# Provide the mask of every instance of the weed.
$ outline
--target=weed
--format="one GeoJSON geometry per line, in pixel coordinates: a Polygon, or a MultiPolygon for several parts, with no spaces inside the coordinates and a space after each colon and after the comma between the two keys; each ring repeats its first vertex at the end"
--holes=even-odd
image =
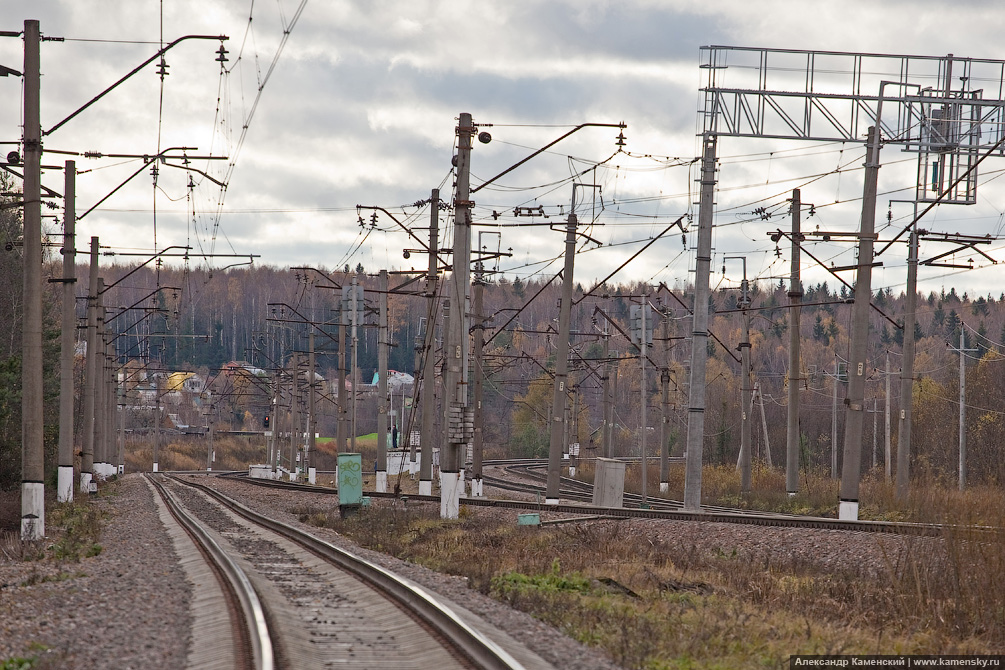
{"type": "Polygon", "coordinates": [[[0,670],[31,670],[36,667],[38,661],[37,657],[24,658],[22,657],[13,657],[0,662],[0,670]]]}
{"type": "Polygon", "coordinates": [[[104,513],[86,502],[74,502],[54,505],[47,523],[60,529],[59,536],[50,549],[52,557],[59,561],[78,561],[85,557],[93,557],[101,553],[102,547],[97,542],[100,536],[104,513]]]}

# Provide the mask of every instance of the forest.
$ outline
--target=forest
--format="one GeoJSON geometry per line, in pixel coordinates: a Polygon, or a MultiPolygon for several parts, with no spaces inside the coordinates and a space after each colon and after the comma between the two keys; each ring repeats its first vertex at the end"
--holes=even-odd
{"type": "MultiPolygon", "coordinates": [[[[126,390],[138,391],[140,378],[169,378],[172,372],[193,372],[206,383],[212,402],[199,391],[170,410],[184,425],[201,426],[211,421],[218,430],[260,431],[269,412],[270,371],[288,367],[293,353],[306,353],[308,329],[314,329],[318,371],[328,382],[318,404],[320,435],[334,436],[341,288],[355,279],[365,290],[366,312],[358,337],[356,371],[348,377],[364,390],[377,368],[377,275],[368,268],[281,268],[256,263],[211,270],[186,259],[176,264],[119,264],[113,256],[101,256],[98,271],[108,289],[102,296],[126,390]],[[237,366],[254,371],[250,383],[228,374],[237,366]]],[[[575,287],[573,298],[570,401],[570,441],[581,442],[584,456],[599,455],[603,378],[615,385],[614,455],[639,454],[642,420],[651,432],[666,418],[665,438],[671,455],[681,456],[686,428],[691,294],[687,291],[628,283],[575,287]],[[626,339],[630,306],[646,298],[656,322],[654,341],[647,349],[647,383],[643,393],[638,349],[626,339]],[[662,399],[662,379],[667,378],[668,398],[662,399]]],[[[954,482],[958,468],[960,356],[957,351],[962,333],[966,382],[966,425],[970,482],[998,483],[1005,474],[998,450],[1005,432],[1005,354],[1005,295],[970,296],[950,290],[918,295],[912,476],[954,482]]],[[[750,326],[752,380],[759,392],[751,411],[754,458],[784,464],[787,388],[791,375],[801,385],[800,462],[803,469],[830,470],[835,416],[838,446],[842,445],[844,381],[852,291],[845,285],[804,285],[800,312],[801,364],[798,376],[788,372],[788,330],[792,321],[786,282],[751,285],[750,326]]],[[[484,310],[471,321],[484,326],[485,354],[470,372],[484,374],[484,437],[489,454],[528,457],[545,455],[561,281],[549,276],[525,277],[489,274],[484,277],[484,310]]],[[[739,346],[744,331],[739,289],[716,289],[710,299],[704,463],[727,464],[737,460],[741,420],[739,346]]],[[[862,466],[884,468],[889,418],[891,458],[896,461],[904,296],[884,289],[874,293],[862,466]]],[[[9,245],[0,262],[2,343],[0,361],[0,463],[5,487],[16,483],[19,459],[20,260],[16,245],[9,245]]],[[[431,313],[438,343],[442,317],[438,295],[431,307],[424,272],[391,272],[389,297],[390,369],[415,374],[417,349],[431,313]]],[[[46,284],[47,470],[55,467],[59,284],[46,284]]],[[[88,270],[86,254],[78,254],[76,289],[78,324],[84,323],[88,270]]],[[[365,391],[360,395],[358,434],[374,431],[377,400],[365,391]]],[[[129,430],[149,429],[150,417],[135,411],[127,414],[129,430]]],[[[4,217],[6,238],[19,238],[17,219],[4,217]]],[[[56,278],[61,272],[53,249],[45,273],[56,278]]],[[[126,406],[143,404],[135,391],[125,395],[126,406]]],[[[655,456],[659,446],[654,432],[648,452],[655,456]]]]}

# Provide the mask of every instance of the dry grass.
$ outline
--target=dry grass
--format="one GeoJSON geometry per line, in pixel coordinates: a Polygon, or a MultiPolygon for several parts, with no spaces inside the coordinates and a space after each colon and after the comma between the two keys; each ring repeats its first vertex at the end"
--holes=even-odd
{"type": "MultiPolygon", "coordinates": [[[[160,447],[159,458],[159,469],[163,471],[172,470],[206,470],[208,442],[207,436],[166,436],[160,447]]],[[[249,465],[266,462],[267,453],[263,438],[259,436],[251,437],[226,436],[214,438],[214,448],[217,460],[213,463],[213,470],[246,470],[249,465]]],[[[153,457],[153,436],[136,436],[127,439],[125,456],[126,472],[148,472],[152,469],[153,457]]]]}
{"type": "MultiPolygon", "coordinates": [[[[790,653],[998,653],[1005,645],[1005,537],[951,529],[939,540],[907,539],[909,550],[876,574],[829,570],[775,554],[761,562],[742,559],[743,553],[727,546],[711,550],[676,540],[640,542],[624,523],[614,522],[530,528],[489,520],[462,509],[461,520],[442,522],[432,505],[406,509],[380,505],[344,521],[317,510],[301,510],[303,519],[334,528],[366,546],[445,572],[467,577],[472,587],[534,614],[584,642],[602,647],[624,667],[652,670],[701,667],[742,668],[786,666],[790,653]]],[[[899,515],[917,520],[982,521],[1001,506],[1001,492],[976,490],[961,494],[936,486],[917,489],[906,503],[897,501],[888,483],[868,476],[863,484],[863,499],[871,500],[877,515],[899,515]]],[[[823,510],[836,499],[836,484],[827,477],[806,477],[803,493],[792,499],[763,490],[784,484],[784,475],[763,468],[754,474],[755,494],[743,499],[730,468],[706,468],[703,483],[725,499],[788,509],[823,510]]]]}

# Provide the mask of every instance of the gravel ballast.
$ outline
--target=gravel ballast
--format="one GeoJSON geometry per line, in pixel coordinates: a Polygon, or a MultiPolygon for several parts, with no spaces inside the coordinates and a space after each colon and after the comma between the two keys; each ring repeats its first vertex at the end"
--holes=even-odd
{"type": "MultiPolygon", "coordinates": [[[[93,502],[107,513],[99,556],[74,562],[0,560],[0,662],[11,657],[39,657],[47,668],[183,668],[189,646],[191,586],[178,564],[178,558],[156,510],[151,491],[138,475],[128,475],[93,502]]],[[[301,524],[291,510],[335,505],[335,498],[321,494],[270,489],[234,480],[196,477],[261,513],[301,528],[415,582],[511,635],[556,667],[566,670],[616,670],[616,666],[600,651],[588,648],[531,616],[512,609],[469,588],[464,578],[436,573],[421,566],[362,548],[332,530],[301,524]]],[[[860,574],[880,574],[907,552],[930,540],[851,532],[676,521],[634,520],[616,522],[624,535],[694,551],[734,551],[751,561],[811,565],[827,570],[852,568],[860,574]]],[[[502,517],[515,523],[516,511],[474,506],[471,514],[502,517]]]]}

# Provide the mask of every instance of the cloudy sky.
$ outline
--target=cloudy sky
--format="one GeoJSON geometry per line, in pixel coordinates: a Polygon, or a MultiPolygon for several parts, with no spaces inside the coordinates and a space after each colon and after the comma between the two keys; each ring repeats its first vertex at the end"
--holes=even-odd
{"type": "MultiPolygon", "coordinates": [[[[22,30],[24,19],[38,19],[47,41],[42,44],[42,127],[48,130],[167,43],[185,35],[228,35],[226,72],[216,60],[219,40],[187,40],[167,52],[163,85],[154,62],[45,139],[46,186],[63,193],[62,162],[78,151],[77,212],[82,215],[124,181],[125,185],[77,223],[81,249],[91,234],[116,251],[143,253],[172,245],[193,246],[192,263],[224,267],[238,260],[209,254],[258,254],[257,264],[424,268],[426,257],[401,251],[418,246],[397,225],[428,227],[428,209],[412,206],[438,187],[449,197],[457,115],[468,111],[493,140],[474,147],[471,181],[475,186],[581,123],[627,123],[625,150],[617,152],[615,128],[585,128],[475,195],[482,246],[513,251],[499,266],[508,278],[552,275],[560,269],[563,232],[548,230],[567,215],[576,180],[577,212],[593,242],[584,241],[575,272],[584,283],[604,276],[683,214],[691,232],[684,240],[676,230],[626,267],[615,279],[680,285],[690,280],[697,215],[695,185],[702,84],[700,46],[717,45],[1005,59],[1000,40],[1005,11],[994,1],[927,2],[721,0],[705,3],[659,0],[368,1],[302,0],[0,0],[5,30],[22,30]],[[139,157],[188,146],[190,172],[176,149],[154,177],[139,157]],[[513,217],[515,207],[541,208],[548,217],[513,217]],[[376,219],[356,205],[384,207],[376,219]],[[84,151],[124,157],[85,158],[84,151]]],[[[725,137],[721,142],[713,285],[736,285],[742,266],[731,260],[722,276],[722,256],[744,255],[749,277],[772,282],[788,273],[787,249],[779,256],[767,234],[788,224],[786,199],[793,187],[820,209],[805,226],[854,231],[859,223],[863,149],[858,143],[784,143],[725,137]]],[[[941,207],[925,221],[930,231],[1001,235],[1005,195],[995,178],[1005,160],[985,162],[975,207],[941,207]]],[[[903,224],[912,206],[888,201],[914,198],[915,156],[885,149],[878,220],[903,224]]],[[[999,269],[988,267],[975,271],[930,270],[922,275],[922,291],[954,286],[975,293],[1000,292],[999,269]]],[[[1,78],[0,141],[17,142],[21,133],[20,81],[1,78]]],[[[896,247],[874,279],[874,285],[903,288],[905,248],[896,247]]],[[[0,64],[22,70],[22,41],[0,37],[0,64]]],[[[821,244],[815,254],[839,265],[853,260],[846,246],[821,244]]],[[[804,256],[807,281],[828,279],[804,256]]],[[[1004,244],[995,242],[988,253],[1005,260],[1004,244]]],[[[440,214],[450,244],[449,214],[440,214]]]]}

